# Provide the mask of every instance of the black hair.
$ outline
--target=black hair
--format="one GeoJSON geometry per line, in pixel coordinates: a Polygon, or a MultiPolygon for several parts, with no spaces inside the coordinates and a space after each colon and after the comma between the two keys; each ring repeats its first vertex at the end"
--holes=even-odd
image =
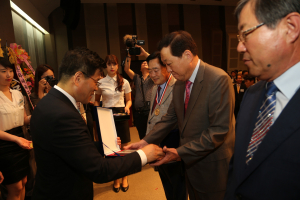
{"type": "Polygon", "coordinates": [[[244,74],[244,73],[248,72],[248,70],[243,70],[242,73],[243,76],[244,74]]]}
{"type": "Polygon", "coordinates": [[[149,66],[149,61],[154,59],[158,58],[159,62],[162,67],[166,67],[166,66],[161,60],[161,55],[159,51],[155,51],[155,52],[151,54],[147,57],[146,61],[148,64],[149,66]]]}
{"type": "Polygon", "coordinates": [[[196,44],[192,37],[188,32],[180,30],[180,31],[173,32],[169,34],[168,34],[159,42],[158,47],[159,52],[160,50],[161,52],[162,48],[170,46],[170,50],[172,55],[177,57],[181,58],[185,50],[190,50],[191,52],[194,56],[197,55],[198,51],[197,45],[196,44]]]}
{"type": "Polygon", "coordinates": [[[76,72],[81,71],[85,73],[87,77],[93,76],[98,68],[100,71],[101,69],[105,64],[104,59],[100,58],[98,54],[84,47],[78,47],[73,50],[71,50],[67,51],[59,67],[59,73],[58,71],[59,77],[58,81],[66,81],[76,73],[76,72]]]}
{"type": "Polygon", "coordinates": [[[14,65],[10,63],[10,62],[7,58],[1,57],[0,58],[0,65],[1,65],[6,68],[10,68],[14,70],[15,69],[14,65]]]}
{"type": "Polygon", "coordinates": [[[247,80],[251,81],[255,81],[255,77],[249,75],[245,75],[244,78],[245,82],[247,80]]]}
{"type": "MultiPolygon", "coordinates": [[[[295,12],[300,13],[300,1],[298,0],[253,0],[254,6],[255,15],[259,23],[265,23],[268,28],[274,29],[277,25],[279,21],[290,13],[295,12]]],[[[252,0],[240,0],[235,10],[235,14],[237,18],[238,20],[240,15],[240,14],[245,5],[251,1],[252,0]]]]}

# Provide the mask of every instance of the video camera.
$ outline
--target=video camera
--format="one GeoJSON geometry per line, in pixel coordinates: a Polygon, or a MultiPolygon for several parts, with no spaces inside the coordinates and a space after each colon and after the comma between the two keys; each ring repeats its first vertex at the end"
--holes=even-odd
{"type": "Polygon", "coordinates": [[[58,82],[59,81],[54,78],[52,77],[54,76],[47,76],[43,78],[48,82],[51,87],[55,87],[53,86],[56,85],[58,82]]]}
{"type": "Polygon", "coordinates": [[[144,45],[145,43],[145,41],[143,40],[137,40],[137,36],[135,35],[125,35],[123,39],[124,39],[124,44],[129,48],[125,49],[129,52],[130,55],[140,55],[141,52],[139,47],[135,47],[135,45],[144,45]]]}

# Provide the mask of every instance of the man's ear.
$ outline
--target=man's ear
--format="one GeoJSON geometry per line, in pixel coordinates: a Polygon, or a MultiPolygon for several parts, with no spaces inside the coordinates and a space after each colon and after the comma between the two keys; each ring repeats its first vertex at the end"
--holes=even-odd
{"type": "Polygon", "coordinates": [[[285,17],[285,21],[287,28],[287,38],[289,43],[293,43],[296,42],[300,35],[300,14],[296,12],[294,12],[289,14],[285,17]]]}
{"type": "Polygon", "coordinates": [[[82,72],[78,71],[78,73],[77,71],[73,77],[73,81],[76,86],[78,86],[80,82],[83,77],[83,76],[82,72]]]}
{"type": "Polygon", "coordinates": [[[190,50],[185,50],[182,55],[182,58],[188,61],[190,62],[188,63],[192,62],[193,58],[193,55],[190,50]]]}

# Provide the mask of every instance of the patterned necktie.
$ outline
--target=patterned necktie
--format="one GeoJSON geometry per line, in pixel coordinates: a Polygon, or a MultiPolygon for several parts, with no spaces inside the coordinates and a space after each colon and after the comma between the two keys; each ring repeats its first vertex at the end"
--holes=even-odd
{"type": "Polygon", "coordinates": [[[155,99],[159,99],[161,87],[159,85],[157,89],[157,94],[154,100],[154,104],[153,105],[151,114],[152,114],[157,104],[157,100],[155,99]]]}
{"type": "Polygon", "coordinates": [[[185,96],[184,111],[184,115],[185,115],[188,105],[188,104],[190,97],[190,87],[192,83],[192,82],[188,80],[186,81],[185,92],[186,96],[185,96]]]}
{"type": "Polygon", "coordinates": [[[278,89],[274,83],[273,81],[267,83],[266,98],[263,104],[260,108],[258,118],[257,116],[257,121],[255,125],[251,139],[249,143],[246,158],[246,164],[248,164],[252,159],[255,152],[265,136],[271,126],[272,126],[276,103],[276,93],[278,89]]]}

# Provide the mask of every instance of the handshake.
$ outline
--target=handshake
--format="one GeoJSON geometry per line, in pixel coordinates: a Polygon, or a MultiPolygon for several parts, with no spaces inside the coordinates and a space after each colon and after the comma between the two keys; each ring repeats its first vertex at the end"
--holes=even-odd
{"type": "Polygon", "coordinates": [[[133,143],[129,145],[124,147],[125,150],[141,149],[146,154],[147,158],[147,162],[150,163],[151,166],[159,166],[163,164],[167,163],[171,161],[180,161],[181,159],[178,154],[176,149],[174,148],[167,148],[166,145],[163,149],[158,146],[153,144],[149,144],[144,140],[140,140],[139,142],[133,143]]]}

